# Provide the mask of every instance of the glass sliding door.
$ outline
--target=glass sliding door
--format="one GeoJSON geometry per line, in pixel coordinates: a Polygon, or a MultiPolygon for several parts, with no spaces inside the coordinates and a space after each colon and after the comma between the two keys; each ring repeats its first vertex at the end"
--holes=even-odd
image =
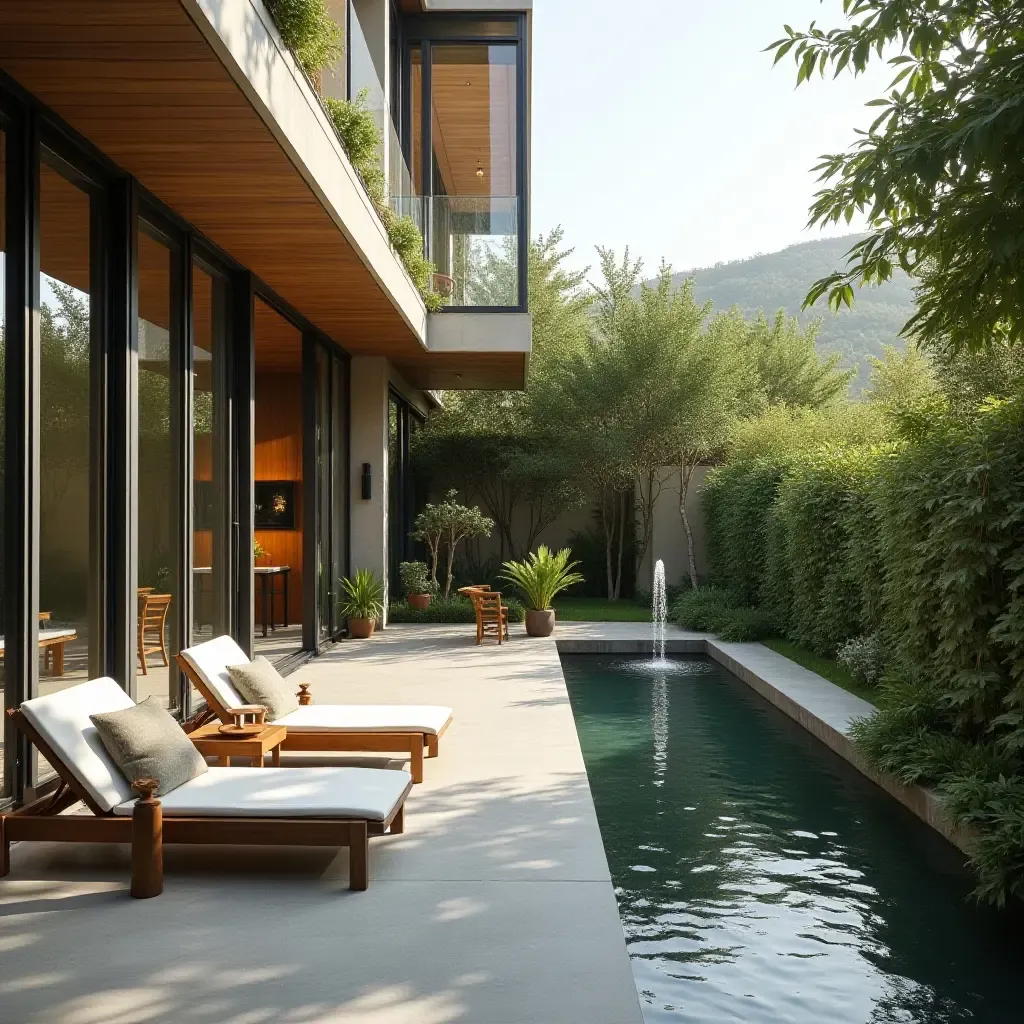
{"type": "MultiPolygon", "coordinates": [[[[0,128],[0,366],[4,366],[4,351],[6,304],[5,282],[6,276],[5,247],[6,243],[5,216],[6,212],[6,135],[0,128]]],[[[6,373],[0,376],[0,623],[5,622],[4,591],[5,566],[4,561],[5,545],[4,541],[5,511],[5,462],[3,456],[5,449],[5,412],[6,390],[4,383],[6,373]]],[[[0,798],[6,796],[6,777],[4,761],[4,730],[0,728],[0,798]]],[[[0,660],[0,706],[4,693],[6,660],[0,660]]]]}
{"type": "MultiPolygon", "coordinates": [[[[93,255],[93,205],[90,195],[43,159],[39,181],[40,291],[39,350],[39,487],[40,531],[38,541],[39,603],[31,613],[39,617],[39,693],[45,695],[103,674],[105,656],[101,641],[103,617],[100,602],[102,580],[101,539],[97,513],[104,485],[100,471],[102,418],[97,414],[101,367],[94,338],[93,255]]],[[[38,776],[47,777],[52,771],[38,754],[38,776]]]]}
{"type": "Polygon", "coordinates": [[[177,257],[156,231],[140,221],[138,237],[138,361],[137,440],[138,460],[137,493],[138,521],[136,638],[137,690],[139,699],[153,695],[171,709],[179,705],[178,673],[172,661],[180,646],[178,606],[181,600],[179,569],[181,563],[179,513],[181,488],[177,455],[180,424],[179,410],[182,390],[178,374],[181,338],[180,296],[173,288],[172,266],[177,257]]]}
{"type": "Polygon", "coordinates": [[[91,196],[44,162],[40,170],[40,366],[39,449],[40,509],[39,566],[40,694],[45,694],[101,674],[103,653],[100,647],[97,570],[100,564],[99,539],[95,521],[97,496],[102,485],[97,472],[98,443],[94,393],[100,366],[94,355],[93,333],[91,196]]]}
{"type": "Polygon", "coordinates": [[[226,394],[227,284],[225,280],[195,262],[192,268],[191,449],[193,470],[192,491],[192,607],[191,642],[196,643],[230,631],[229,582],[229,508],[226,394]]]}
{"type": "Polygon", "coordinates": [[[335,637],[339,635],[344,624],[337,607],[337,596],[340,590],[340,580],[349,574],[349,499],[350,487],[346,484],[350,479],[349,456],[348,363],[336,354],[332,360],[332,385],[331,430],[332,439],[331,474],[333,482],[331,509],[331,559],[334,594],[331,610],[331,636],[335,637]]]}
{"type": "Polygon", "coordinates": [[[316,537],[304,537],[304,502],[314,500],[315,488],[303,479],[303,339],[301,331],[263,300],[255,299],[254,341],[255,351],[255,403],[253,476],[254,494],[254,651],[274,661],[302,650],[304,614],[304,543],[316,543],[316,537]]]}
{"type": "Polygon", "coordinates": [[[519,303],[518,176],[518,52],[515,44],[460,44],[431,45],[431,138],[429,255],[441,275],[445,275],[453,307],[514,307],[519,303]]]}
{"type": "Polygon", "coordinates": [[[318,646],[330,640],[333,629],[333,606],[337,583],[333,575],[331,515],[334,481],[332,477],[332,437],[331,426],[332,404],[331,398],[332,386],[331,353],[318,343],[315,349],[316,397],[315,426],[316,502],[317,631],[316,636],[318,646]]]}

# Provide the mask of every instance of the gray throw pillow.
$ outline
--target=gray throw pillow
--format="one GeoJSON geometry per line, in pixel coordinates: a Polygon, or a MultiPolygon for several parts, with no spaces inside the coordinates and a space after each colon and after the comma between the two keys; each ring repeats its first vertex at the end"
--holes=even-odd
{"type": "Polygon", "coordinates": [[[261,656],[251,662],[227,666],[227,670],[236,689],[249,703],[267,707],[267,721],[276,721],[298,708],[298,699],[293,687],[289,686],[273,665],[265,657],[261,656]]]}
{"type": "Polygon", "coordinates": [[[130,784],[140,778],[153,778],[158,781],[157,796],[164,795],[208,770],[207,763],[172,716],[152,696],[127,709],[90,716],[104,746],[130,784]]]}

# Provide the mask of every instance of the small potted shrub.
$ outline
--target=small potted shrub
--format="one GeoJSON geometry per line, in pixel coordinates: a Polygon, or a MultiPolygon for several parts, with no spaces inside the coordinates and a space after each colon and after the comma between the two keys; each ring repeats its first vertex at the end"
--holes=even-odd
{"type": "Polygon", "coordinates": [[[398,565],[401,586],[406,595],[409,607],[418,610],[425,610],[429,607],[434,590],[434,585],[430,578],[426,564],[422,562],[403,562],[398,565]]]}
{"type": "Polygon", "coordinates": [[[579,563],[569,561],[572,552],[567,548],[554,553],[545,545],[541,545],[535,553],[530,553],[524,562],[508,561],[502,564],[506,572],[501,577],[517,586],[526,597],[527,609],[525,621],[527,634],[536,637],[550,637],[555,625],[555,612],[552,606],[553,599],[561,591],[584,580],[583,575],[572,571],[579,563]]]}
{"type": "Polygon", "coordinates": [[[342,595],[339,604],[340,611],[347,617],[349,633],[354,639],[365,639],[372,636],[376,622],[384,613],[384,586],[382,580],[370,569],[357,569],[352,577],[341,579],[342,595]]]}

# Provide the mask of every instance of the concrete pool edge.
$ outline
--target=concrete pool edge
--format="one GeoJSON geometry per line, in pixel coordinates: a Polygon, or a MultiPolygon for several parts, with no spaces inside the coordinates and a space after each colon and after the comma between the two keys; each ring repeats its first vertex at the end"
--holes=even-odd
{"type": "MultiPolygon", "coordinates": [[[[831,749],[965,854],[970,854],[970,834],[957,827],[943,814],[940,796],[933,790],[917,785],[909,785],[871,770],[858,755],[849,731],[853,720],[871,713],[875,706],[759,643],[727,643],[706,635],[691,634],[677,637],[666,636],[666,654],[703,654],[722,666],[831,749]]],[[[646,655],[652,652],[652,639],[635,636],[607,637],[570,635],[556,638],[558,654],[601,654],[646,655]]]]}

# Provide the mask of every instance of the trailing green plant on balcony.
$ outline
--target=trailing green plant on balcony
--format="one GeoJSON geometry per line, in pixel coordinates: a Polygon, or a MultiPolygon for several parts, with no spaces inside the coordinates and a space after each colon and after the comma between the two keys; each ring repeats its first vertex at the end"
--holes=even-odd
{"type": "Polygon", "coordinates": [[[323,0],[266,0],[266,5],[277,26],[283,40],[305,71],[318,94],[340,140],[386,230],[390,244],[402,261],[428,309],[434,313],[444,305],[444,299],[431,288],[435,266],[424,257],[424,240],[415,221],[408,217],[396,217],[388,202],[386,178],[380,167],[381,134],[372,114],[365,106],[367,91],[363,90],[351,101],[322,96],[320,81],[323,70],[340,59],[344,51],[342,30],[332,19],[323,0]]]}
{"type": "Polygon", "coordinates": [[[388,204],[386,180],[380,168],[379,154],[383,139],[372,113],[365,106],[367,92],[364,88],[351,102],[323,96],[323,102],[337,134],[362,182],[367,193],[386,230],[390,243],[402,261],[429,310],[436,312],[443,304],[443,298],[431,289],[434,265],[424,257],[424,240],[415,222],[408,216],[397,217],[388,204]]]}
{"type": "Polygon", "coordinates": [[[265,5],[273,18],[285,44],[292,52],[311,79],[316,80],[324,69],[339,60],[343,53],[343,32],[328,12],[326,0],[265,0],[265,5]]]}

